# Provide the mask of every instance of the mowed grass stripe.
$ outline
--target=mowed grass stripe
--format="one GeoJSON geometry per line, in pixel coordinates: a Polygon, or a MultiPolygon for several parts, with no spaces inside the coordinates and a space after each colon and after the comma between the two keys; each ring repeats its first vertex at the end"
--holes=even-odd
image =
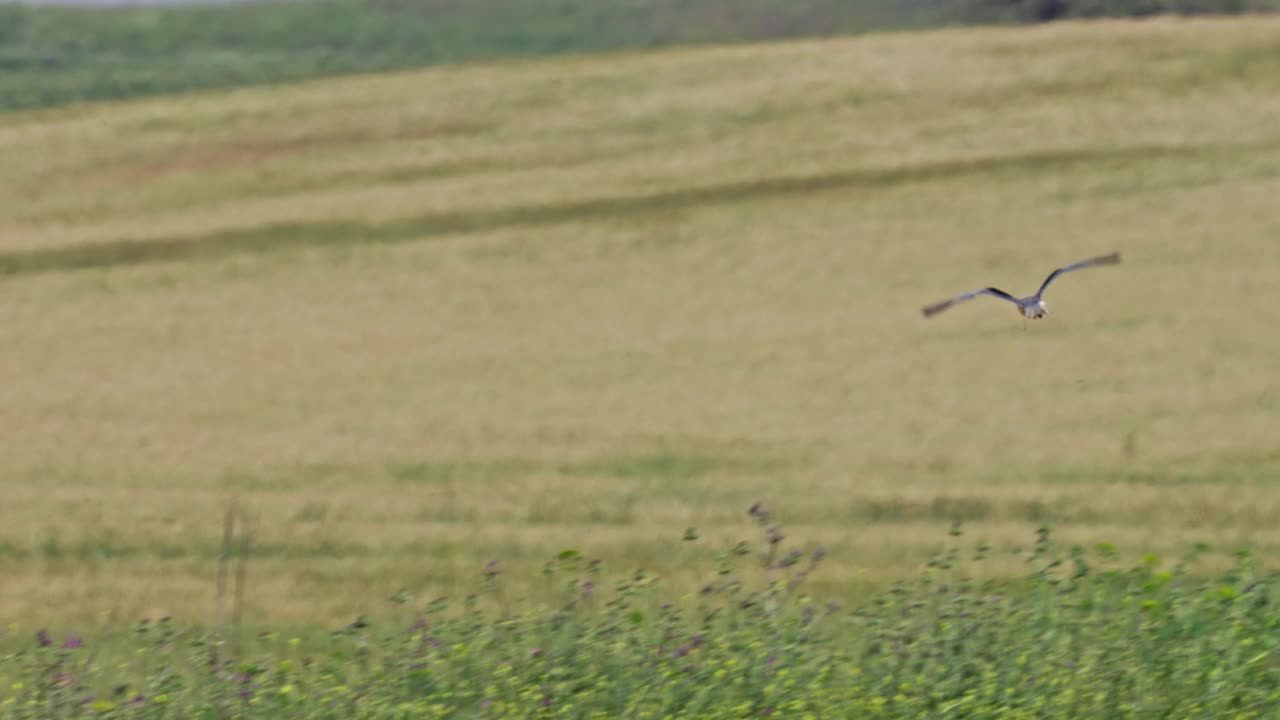
{"type": "Polygon", "coordinates": [[[1032,173],[1058,172],[1085,165],[1095,171],[1107,168],[1134,168],[1152,160],[1203,159],[1226,161],[1280,148],[1280,144],[1137,145],[1109,148],[1056,149],[881,168],[865,168],[790,177],[771,177],[627,196],[614,196],[486,210],[435,213],[386,222],[345,221],[287,222],[197,235],[95,242],[67,246],[0,252],[0,274],[11,276],[161,262],[211,260],[231,255],[275,252],[292,248],[353,246],[414,241],[465,233],[537,227],[573,222],[626,219],[662,211],[673,211],[845,189],[866,191],[979,176],[991,180],[1032,173]]]}

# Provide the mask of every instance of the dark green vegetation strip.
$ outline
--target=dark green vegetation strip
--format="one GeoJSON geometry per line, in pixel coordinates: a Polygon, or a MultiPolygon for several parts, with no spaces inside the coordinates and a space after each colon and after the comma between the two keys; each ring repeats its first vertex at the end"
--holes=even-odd
{"type": "Polygon", "coordinates": [[[1071,17],[1228,12],[1275,8],[1279,0],[847,0],[489,0],[405,2],[401,0],[312,0],[184,7],[85,8],[36,7],[0,0],[0,110],[47,107],[71,103],[257,84],[475,60],[657,47],[710,42],[743,42],[942,25],[959,22],[1022,22],[1071,17]]]}
{"type": "Polygon", "coordinates": [[[872,190],[914,183],[986,175],[1045,171],[1049,169],[1148,161],[1164,158],[1254,152],[1259,148],[1248,146],[1197,146],[1179,147],[1151,146],[1049,150],[884,168],[858,169],[820,174],[739,181],[655,193],[595,198],[556,204],[524,205],[498,209],[435,213],[380,223],[348,221],[287,222],[199,235],[107,241],[0,253],[0,275],[19,276],[46,272],[216,258],[245,253],[260,253],[300,247],[329,247],[404,242],[440,236],[579,221],[618,219],[667,211],[842,189],[872,190]]]}
{"type": "MultiPolygon", "coordinates": [[[[743,718],[766,717],[1166,718],[1275,717],[1280,705],[1280,619],[1273,609],[1280,583],[1240,550],[1225,571],[1210,573],[1201,562],[1202,547],[1174,565],[1148,555],[1136,564],[1121,563],[1113,546],[1058,548],[1046,527],[1014,554],[1026,567],[1019,578],[997,582],[980,580],[990,548],[954,540],[915,577],[852,609],[826,602],[812,591],[823,575],[824,548],[794,544],[763,508],[754,506],[755,533],[699,567],[707,582],[694,599],[676,598],[660,579],[640,569],[615,576],[575,549],[565,550],[545,563],[546,605],[510,595],[500,560],[478,569],[465,600],[391,595],[389,613],[354,619],[343,627],[281,634],[241,625],[239,601],[221,608],[208,628],[178,627],[166,619],[89,630],[76,628],[27,628],[0,639],[0,717],[480,718],[743,718]]],[[[673,553],[707,549],[691,527],[673,553]]]]}

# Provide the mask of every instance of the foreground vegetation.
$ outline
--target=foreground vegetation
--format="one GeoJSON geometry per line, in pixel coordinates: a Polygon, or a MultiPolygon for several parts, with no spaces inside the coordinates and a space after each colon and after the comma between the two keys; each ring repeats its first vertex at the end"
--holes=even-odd
{"type": "Polygon", "coordinates": [[[21,3],[0,2],[0,110],[57,106],[68,103],[282,82],[454,62],[719,42],[736,42],[833,35],[964,22],[1029,21],[1067,17],[1273,10],[1278,0],[930,0],[910,4],[881,0],[660,0],[638,4],[621,0],[475,0],[463,3],[380,0],[310,0],[306,2],[267,2],[128,8],[31,7],[21,3]]]}
{"type": "MultiPolygon", "coordinates": [[[[764,497],[799,536],[831,549],[812,591],[852,603],[913,572],[957,517],[1000,549],[1025,541],[1027,527],[1050,521],[1065,544],[1116,543],[1125,562],[1141,549],[1176,556],[1197,543],[1252,546],[1263,559],[1280,549],[1280,455],[1276,451],[1280,341],[1252,310],[1280,306],[1275,199],[1280,196],[1280,24],[1270,18],[1050,24],[1028,29],[976,29],[459,68],[69,110],[10,113],[0,119],[0,336],[8,385],[0,407],[1,621],[86,626],[104,612],[197,625],[210,617],[211,568],[221,553],[219,503],[233,492],[252,510],[253,546],[244,617],[270,628],[371,620],[397,591],[432,598],[465,586],[488,559],[501,558],[510,596],[545,601],[538,566],[563,547],[587,548],[609,568],[649,568],[678,593],[701,581],[683,568],[738,540],[741,508],[764,497]],[[1125,264],[1069,276],[1049,290],[1050,317],[1025,328],[1009,307],[983,299],[926,322],[920,306],[981,283],[1029,292],[1054,265],[1117,249],[1125,264]],[[706,540],[673,559],[665,542],[693,525],[706,540]]],[[[988,571],[1016,574],[1018,564],[996,553],[988,571]]]]}
{"type": "MultiPolygon", "coordinates": [[[[545,564],[541,581],[557,589],[558,603],[541,611],[510,596],[501,564],[493,560],[475,573],[502,610],[485,613],[470,598],[458,609],[442,598],[426,603],[399,597],[406,618],[380,625],[359,618],[322,640],[178,628],[166,620],[92,636],[38,629],[0,658],[0,718],[104,717],[479,718],[753,718],[757,717],[1018,718],[1260,718],[1280,715],[1280,620],[1275,611],[1277,577],[1258,570],[1247,552],[1237,552],[1233,567],[1210,578],[1193,556],[1170,566],[1151,555],[1135,566],[1117,564],[1113,546],[1057,548],[1045,528],[1016,557],[1024,568],[1017,579],[994,580],[984,569],[991,548],[954,542],[913,578],[850,610],[809,595],[806,580],[823,571],[827,549],[790,542],[764,507],[751,507],[761,536],[725,549],[694,597],[643,570],[611,584],[599,564],[570,549],[545,564]],[[767,573],[758,583],[741,572],[749,566],[767,573]]],[[[700,542],[691,528],[683,543],[700,542]]]]}

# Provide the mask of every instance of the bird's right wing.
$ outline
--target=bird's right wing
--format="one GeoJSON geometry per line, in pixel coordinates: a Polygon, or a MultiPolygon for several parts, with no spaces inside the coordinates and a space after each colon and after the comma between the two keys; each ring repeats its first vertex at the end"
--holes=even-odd
{"type": "Polygon", "coordinates": [[[959,303],[981,295],[989,295],[1009,301],[1017,304],[1017,299],[1005,292],[993,287],[988,287],[969,292],[923,308],[922,313],[926,318],[937,314],[959,303]]]}
{"type": "Polygon", "coordinates": [[[1103,265],[1112,265],[1120,263],[1121,257],[1119,252],[1114,252],[1107,255],[1099,256],[1080,261],[1054,270],[1044,281],[1037,292],[1036,297],[1042,295],[1044,291],[1056,278],[1065,273],[1084,268],[1103,265]]]}

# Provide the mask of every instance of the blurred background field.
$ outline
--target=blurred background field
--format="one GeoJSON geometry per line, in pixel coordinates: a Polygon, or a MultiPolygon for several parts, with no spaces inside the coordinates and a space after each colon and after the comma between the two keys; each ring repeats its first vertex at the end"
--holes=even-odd
{"type": "Polygon", "coordinates": [[[640,566],[694,592],[702,581],[691,562],[752,533],[745,509],[764,500],[792,538],[831,549],[813,588],[847,598],[914,572],[956,518],[998,547],[1027,542],[1038,523],[1052,522],[1062,542],[1115,542],[1123,552],[1177,552],[1197,542],[1277,548],[1280,343],[1267,326],[1280,272],[1280,20],[1247,17],[1058,23],[1028,28],[968,28],[453,67],[0,115],[0,261],[6,394],[0,410],[2,618],[88,620],[103,611],[200,621],[208,617],[225,498],[237,493],[256,519],[246,615],[266,623],[331,623],[365,613],[402,588],[420,598],[477,588],[485,562],[501,559],[511,591],[537,597],[541,562],[570,546],[623,574],[640,566]],[[1047,294],[1052,316],[1025,328],[1009,307],[984,298],[925,322],[919,306],[983,284],[1030,293],[1054,266],[1118,249],[1126,264],[1066,277],[1047,294]],[[667,550],[692,525],[705,542],[667,550]]]}
{"type": "Polygon", "coordinates": [[[57,106],[76,101],[114,99],[260,84],[285,83],[321,77],[474,61],[720,43],[741,43],[978,23],[1018,23],[1070,18],[1143,17],[1166,13],[1190,15],[1275,11],[1280,0],[644,0],[276,0],[12,0],[0,2],[0,110],[57,106]]]}

